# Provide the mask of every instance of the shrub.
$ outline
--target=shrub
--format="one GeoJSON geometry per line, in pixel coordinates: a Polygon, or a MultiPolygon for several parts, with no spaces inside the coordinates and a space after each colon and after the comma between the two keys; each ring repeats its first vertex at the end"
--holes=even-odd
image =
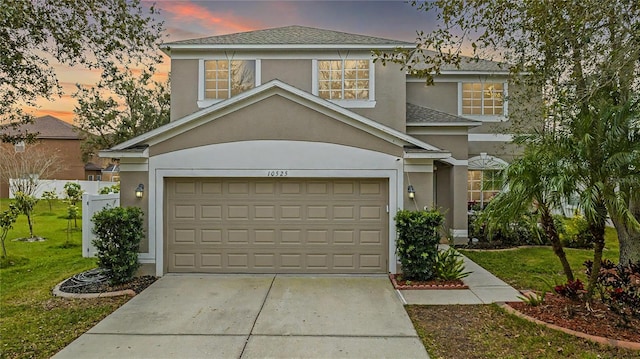
{"type": "Polygon", "coordinates": [[[143,213],[141,209],[136,207],[116,207],[114,208],[107,208],[96,213],[93,217],[94,227],[93,232],[97,238],[93,243],[97,250],[98,264],[107,271],[107,274],[113,284],[124,283],[131,280],[139,267],[138,256],[139,244],[144,235],[143,228],[143,213]]]}
{"type": "Polygon", "coordinates": [[[520,217],[516,220],[510,223],[496,226],[490,230],[488,225],[491,213],[487,211],[476,211],[468,216],[469,239],[475,238],[480,242],[487,244],[491,243],[493,247],[511,247],[523,245],[537,245],[550,243],[544,233],[538,226],[538,217],[533,213],[529,213],[520,217]]]}
{"type": "Polygon", "coordinates": [[[437,245],[440,241],[439,230],[443,222],[444,218],[442,214],[436,210],[426,211],[418,211],[400,210],[395,217],[398,236],[396,243],[397,250],[402,266],[403,275],[406,279],[415,280],[430,280],[434,275],[434,268],[437,252],[437,245]]]}
{"type": "Polygon", "coordinates": [[[468,276],[472,272],[465,272],[464,262],[461,254],[451,247],[445,251],[438,252],[436,257],[434,269],[435,277],[441,280],[459,280],[468,276]]]}
{"type": "Polygon", "coordinates": [[[46,200],[49,206],[49,212],[53,211],[52,210],[52,201],[58,199],[58,196],[54,189],[49,191],[44,191],[42,194],[42,198],[46,200]]]}
{"type": "Polygon", "coordinates": [[[574,281],[568,281],[567,283],[555,286],[554,289],[555,292],[560,295],[568,298],[572,300],[579,300],[585,292],[583,283],[578,279],[574,281]]]}
{"type": "MultiPolygon", "coordinates": [[[[630,317],[635,317],[640,319],[640,262],[624,265],[616,264],[609,260],[602,260],[601,265],[600,272],[597,280],[597,284],[602,300],[612,312],[619,314],[623,321],[622,325],[628,325],[630,317]]],[[[593,262],[588,260],[585,264],[587,271],[587,275],[590,275],[593,262]]]]}
{"type": "Polygon", "coordinates": [[[8,209],[0,213],[0,241],[2,248],[2,258],[6,258],[7,254],[5,245],[5,241],[7,237],[9,230],[13,228],[13,225],[16,221],[19,214],[19,209],[15,204],[11,203],[8,209]]]}
{"type": "Polygon", "coordinates": [[[570,248],[588,249],[592,249],[594,244],[594,238],[588,227],[588,223],[584,217],[580,216],[575,216],[567,221],[566,232],[562,239],[563,246],[570,248]]]}
{"type": "Polygon", "coordinates": [[[120,193],[120,185],[119,183],[111,186],[108,186],[100,188],[99,193],[100,194],[120,193]]]}

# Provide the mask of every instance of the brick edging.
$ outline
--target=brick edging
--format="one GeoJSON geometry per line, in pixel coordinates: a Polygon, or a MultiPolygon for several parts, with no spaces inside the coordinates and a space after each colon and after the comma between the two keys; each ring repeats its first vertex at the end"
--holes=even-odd
{"type": "Polygon", "coordinates": [[[466,284],[458,285],[400,285],[398,284],[395,277],[395,274],[390,274],[389,277],[394,287],[394,289],[403,290],[445,290],[443,289],[450,290],[470,289],[466,284]]]}
{"type": "Polygon", "coordinates": [[[65,280],[56,285],[52,290],[52,294],[55,296],[66,298],[88,299],[95,298],[100,298],[122,296],[127,295],[132,297],[136,295],[135,290],[129,289],[111,292],[95,293],[72,293],[64,292],[60,290],[60,286],[67,280],[65,280]]]}
{"type": "Polygon", "coordinates": [[[613,339],[587,334],[542,321],[538,319],[529,316],[517,310],[506,303],[503,303],[499,305],[509,313],[510,313],[524,319],[547,327],[553,329],[578,337],[598,343],[631,350],[640,350],[640,343],[613,339]]]}

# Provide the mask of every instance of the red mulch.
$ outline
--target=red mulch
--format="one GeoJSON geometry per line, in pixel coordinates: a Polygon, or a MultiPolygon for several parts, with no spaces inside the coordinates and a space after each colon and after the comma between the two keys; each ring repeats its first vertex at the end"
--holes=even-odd
{"type": "Polygon", "coordinates": [[[448,281],[440,280],[418,281],[412,280],[406,280],[402,278],[402,275],[398,274],[390,274],[390,278],[393,285],[395,289],[400,289],[404,290],[411,289],[468,289],[468,285],[467,287],[462,280],[452,280],[448,281]]]}
{"type": "Polygon", "coordinates": [[[573,301],[567,298],[554,294],[546,294],[544,303],[538,306],[532,306],[525,303],[509,303],[510,306],[522,313],[545,322],[576,331],[592,335],[613,339],[640,343],[640,319],[636,318],[631,318],[630,322],[625,326],[621,317],[611,311],[603,304],[597,301],[588,309],[586,304],[580,301],[573,301]]]}

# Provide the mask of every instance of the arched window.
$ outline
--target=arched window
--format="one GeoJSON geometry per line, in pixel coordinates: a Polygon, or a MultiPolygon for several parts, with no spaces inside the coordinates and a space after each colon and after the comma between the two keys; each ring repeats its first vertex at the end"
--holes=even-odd
{"type": "Polygon", "coordinates": [[[484,208],[489,201],[501,190],[499,175],[499,171],[509,164],[505,161],[496,157],[481,153],[480,156],[473,157],[468,160],[468,191],[467,196],[469,209],[474,208],[484,208]]]}

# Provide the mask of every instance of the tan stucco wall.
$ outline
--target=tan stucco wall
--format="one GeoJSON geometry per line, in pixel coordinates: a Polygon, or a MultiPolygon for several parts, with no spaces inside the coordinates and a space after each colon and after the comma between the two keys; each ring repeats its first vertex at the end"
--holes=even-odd
{"type": "Polygon", "coordinates": [[[390,127],[401,132],[406,132],[406,102],[404,101],[406,89],[405,82],[405,76],[399,65],[393,64],[388,64],[384,66],[379,62],[375,64],[375,96],[376,104],[375,108],[352,108],[350,110],[390,127]]]}
{"type": "Polygon", "coordinates": [[[170,114],[171,122],[199,110],[197,105],[198,95],[198,60],[171,60],[171,72],[170,76],[171,80],[170,84],[171,88],[171,105],[170,114]]]}
{"type": "Polygon", "coordinates": [[[512,143],[494,142],[469,142],[469,158],[477,156],[484,152],[497,157],[508,162],[512,162],[515,157],[520,156],[523,152],[523,148],[512,143]]]}
{"type": "Polygon", "coordinates": [[[120,207],[137,207],[141,208],[144,214],[144,223],[145,237],[140,244],[140,252],[144,253],[148,252],[149,245],[148,230],[148,220],[149,216],[148,199],[149,198],[148,173],[141,171],[133,171],[129,172],[120,172],[120,207]],[[142,199],[135,198],[135,190],[140,182],[144,185],[145,191],[142,199]]]}
{"type": "Polygon", "coordinates": [[[439,82],[428,86],[423,82],[406,82],[406,102],[425,107],[427,107],[448,113],[455,114],[457,115],[458,111],[458,103],[457,99],[458,95],[458,87],[457,82],[447,83],[449,82],[439,82]]]}
{"type": "Polygon", "coordinates": [[[278,60],[262,60],[262,84],[270,81],[276,79],[302,90],[310,93],[312,90],[312,63],[311,59],[295,60],[276,59],[278,60]]]}
{"type": "Polygon", "coordinates": [[[431,209],[434,205],[434,197],[433,199],[434,190],[433,173],[427,172],[413,172],[404,174],[404,209],[411,210],[422,210],[425,206],[431,209]],[[409,198],[407,189],[410,184],[413,186],[415,191],[416,191],[414,200],[409,198]]]}
{"type": "Polygon", "coordinates": [[[462,135],[412,135],[420,140],[444,150],[450,151],[452,155],[455,159],[462,160],[467,159],[468,153],[468,138],[466,134],[462,135]]]}
{"type": "Polygon", "coordinates": [[[274,95],[266,99],[207,123],[201,126],[169,139],[150,148],[150,155],[153,156],[178,150],[212,144],[254,140],[291,140],[332,143],[361,148],[398,156],[402,155],[402,148],[387,141],[364,132],[278,95],[274,95]]]}

